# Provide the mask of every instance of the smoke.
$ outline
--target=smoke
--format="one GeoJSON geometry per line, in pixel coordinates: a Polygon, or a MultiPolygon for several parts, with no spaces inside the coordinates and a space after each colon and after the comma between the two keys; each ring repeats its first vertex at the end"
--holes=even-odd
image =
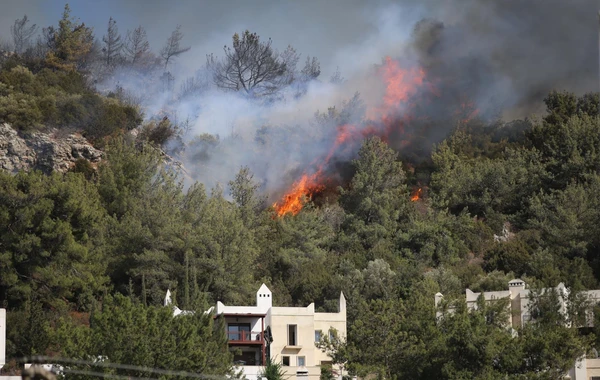
{"type": "MultiPolygon", "coordinates": [[[[395,148],[421,156],[426,155],[432,143],[444,138],[456,124],[457,112],[467,105],[478,111],[478,116],[491,119],[500,115],[506,120],[543,112],[542,98],[552,89],[573,91],[579,94],[598,90],[597,0],[513,0],[491,1],[482,0],[360,1],[299,2],[286,5],[276,1],[262,1],[259,6],[225,2],[202,4],[194,0],[174,8],[165,2],[135,0],[125,3],[112,3],[121,32],[141,24],[147,28],[153,50],[157,51],[173,28],[181,23],[186,37],[182,44],[193,49],[180,57],[171,71],[176,79],[171,91],[164,91],[164,84],[155,73],[149,85],[146,77],[139,78],[127,71],[120,72],[99,88],[113,88],[118,84],[143,100],[147,117],[166,110],[180,123],[187,122],[186,147],[180,156],[192,180],[200,181],[211,187],[218,183],[225,184],[246,164],[262,183],[264,190],[275,198],[303,173],[315,171],[332,152],[340,124],[351,124],[362,131],[375,127],[395,148]],[[274,46],[282,50],[289,43],[305,56],[317,56],[321,62],[322,74],[318,81],[310,82],[303,97],[295,98],[293,88],[283,92],[277,102],[263,102],[215,89],[203,67],[207,52],[219,55],[232,34],[245,29],[255,31],[263,38],[273,37],[274,46]],[[425,73],[425,82],[417,87],[410,102],[395,108],[386,122],[368,120],[368,110],[379,109],[385,100],[386,86],[379,69],[388,55],[407,70],[422,68],[425,73]],[[181,83],[191,76],[196,78],[199,90],[184,97],[178,96],[181,83]],[[346,80],[341,84],[329,83],[328,78],[338,66],[346,80]]],[[[97,35],[101,35],[107,22],[82,13],[84,0],[71,2],[73,14],[95,27],[97,35]]],[[[352,159],[359,144],[348,144],[334,150],[330,165],[352,159]]],[[[20,17],[23,12],[16,6],[10,9],[20,17]]]]}
{"type": "Polygon", "coordinates": [[[181,157],[192,178],[211,186],[229,181],[243,164],[249,166],[261,181],[265,191],[275,198],[303,173],[315,173],[333,151],[329,172],[334,163],[352,159],[359,145],[355,141],[347,142],[348,149],[337,148],[334,152],[337,127],[349,123],[360,129],[373,128],[406,156],[421,157],[428,154],[431,144],[444,138],[456,124],[458,111],[469,105],[482,118],[526,116],[541,109],[541,100],[551,89],[565,89],[581,93],[595,90],[597,76],[595,19],[592,4],[583,0],[568,4],[560,0],[486,2],[478,0],[443,1],[426,1],[416,5],[408,1],[381,5],[372,11],[364,10],[363,21],[372,26],[353,42],[349,42],[332,51],[327,59],[329,68],[340,67],[347,80],[342,84],[329,84],[326,78],[310,83],[303,97],[295,98],[292,91],[284,92],[277,102],[265,104],[236,94],[210,89],[199,95],[176,103],[175,115],[192,119],[186,139],[187,149],[181,157]],[[409,102],[394,109],[387,123],[367,119],[365,110],[381,108],[387,86],[378,69],[386,56],[393,57],[405,70],[424,69],[426,83],[417,88],[409,102]],[[205,133],[218,136],[218,141],[207,140],[197,137],[205,133]],[[314,116],[318,110],[323,114],[320,118],[314,116]],[[352,98],[357,91],[361,98],[352,98]]]}

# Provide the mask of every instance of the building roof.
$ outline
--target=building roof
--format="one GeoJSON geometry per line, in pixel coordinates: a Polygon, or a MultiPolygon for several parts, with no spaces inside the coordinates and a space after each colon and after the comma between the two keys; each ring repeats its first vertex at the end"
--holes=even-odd
{"type": "Polygon", "coordinates": [[[266,317],[266,313],[235,313],[227,312],[223,312],[218,315],[221,315],[227,317],[266,317]]]}

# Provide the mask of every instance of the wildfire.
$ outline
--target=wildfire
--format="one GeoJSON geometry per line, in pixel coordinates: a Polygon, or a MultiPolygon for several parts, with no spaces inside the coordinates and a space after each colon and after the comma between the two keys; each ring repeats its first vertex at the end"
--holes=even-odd
{"type": "Polygon", "coordinates": [[[304,200],[324,188],[322,184],[323,170],[341,146],[350,142],[358,141],[365,137],[372,135],[378,135],[385,141],[393,126],[392,123],[401,111],[401,107],[407,105],[410,99],[424,82],[425,72],[419,68],[406,70],[402,68],[398,62],[386,56],[385,62],[379,70],[379,74],[387,87],[381,105],[367,110],[367,117],[378,125],[367,125],[361,131],[355,125],[342,125],[337,128],[337,135],[329,152],[323,159],[319,160],[314,174],[310,175],[305,174],[297,181],[293,185],[280,201],[272,204],[279,218],[288,213],[295,215],[302,209],[304,200]]]}
{"type": "Polygon", "coordinates": [[[417,188],[419,189],[415,191],[411,197],[410,200],[414,202],[419,200],[420,198],[421,200],[422,188],[417,188]]]}
{"type": "Polygon", "coordinates": [[[276,209],[277,216],[281,217],[288,213],[292,213],[292,215],[296,215],[302,208],[304,204],[305,198],[308,198],[318,191],[322,190],[325,186],[318,184],[317,178],[319,177],[320,172],[316,173],[312,175],[304,174],[301,179],[294,183],[291,190],[285,195],[280,203],[276,203],[272,206],[276,209]]]}
{"type": "MultiPolygon", "coordinates": [[[[403,68],[398,61],[387,56],[382,66],[378,69],[378,73],[385,85],[385,92],[379,105],[370,107],[366,113],[366,117],[369,122],[362,125],[342,125],[337,127],[336,136],[331,142],[331,147],[327,155],[315,159],[311,165],[311,169],[304,173],[300,179],[294,183],[280,201],[273,204],[276,214],[280,217],[288,213],[295,215],[301,210],[306,200],[325,188],[322,184],[327,180],[325,173],[331,159],[342,151],[349,151],[356,148],[356,143],[367,137],[376,135],[386,142],[395,136],[403,137],[406,133],[403,127],[413,120],[420,120],[428,115],[415,115],[415,100],[422,100],[421,93],[439,97],[440,93],[421,67],[403,68]],[[306,172],[315,173],[310,175],[306,172]]],[[[477,115],[477,109],[469,101],[463,101],[456,115],[463,122],[467,122],[477,115]]],[[[411,195],[411,201],[418,201],[422,195],[422,189],[420,188],[411,195]]],[[[404,138],[399,145],[401,148],[404,138]]]]}
{"type": "Polygon", "coordinates": [[[386,89],[383,98],[383,103],[381,106],[372,108],[367,111],[367,117],[372,120],[382,122],[385,127],[385,131],[380,131],[385,135],[390,133],[393,129],[402,128],[401,124],[395,123],[403,107],[407,107],[412,96],[416,94],[419,88],[424,84],[425,72],[420,68],[403,69],[398,62],[386,56],[385,63],[381,68],[379,72],[386,84],[386,89]]]}
{"type": "Polygon", "coordinates": [[[456,114],[459,119],[459,122],[464,125],[467,124],[474,118],[478,115],[479,111],[471,101],[465,101],[461,103],[460,109],[457,110],[456,114]]]}

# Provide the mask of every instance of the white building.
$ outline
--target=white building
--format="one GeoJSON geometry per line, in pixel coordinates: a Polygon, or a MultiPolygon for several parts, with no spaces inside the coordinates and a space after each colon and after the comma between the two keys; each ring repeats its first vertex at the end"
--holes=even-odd
{"type": "MultiPolygon", "coordinates": [[[[526,288],[525,281],[518,279],[514,279],[508,282],[508,290],[485,292],[474,292],[467,288],[465,292],[466,303],[469,310],[477,309],[477,300],[482,294],[486,302],[493,302],[494,300],[509,299],[508,308],[508,318],[507,325],[514,328],[520,327],[525,323],[530,320],[530,290],[526,288]]],[[[567,299],[569,295],[569,291],[561,281],[555,288],[549,288],[541,289],[540,294],[544,294],[552,290],[556,290],[561,306],[561,312],[566,314],[567,308],[567,299]]],[[[594,301],[600,299],[600,290],[583,291],[590,301],[594,301]]],[[[435,302],[436,308],[444,298],[440,292],[435,295],[435,302]]],[[[441,316],[441,312],[439,310],[436,315],[441,316]]]]}
{"type": "MultiPolygon", "coordinates": [[[[268,358],[281,363],[286,374],[291,377],[299,376],[315,379],[319,378],[321,365],[332,365],[331,359],[314,345],[323,334],[328,334],[331,328],[335,329],[343,339],[346,335],[346,301],[342,292],[340,296],[338,313],[323,313],[315,312],[314,302],[305,307],[272,307],[272,293],[264,283],[256,293],[256,306],[230,306],[218,301],[216,307],[208,310],[218,316],[224,317],[230,350],[234,353],[234,362],[244,373],[248,380],[258,379],[268,358]]],[[[169,292],[164,305],[171,304],[169,292]]],[[[186,313],[175,307],[174,314],[186,313]]],[[[340,373],[340,368],[334,366],[334,370],[340,373]]]]}
{"type": "MultiPolygon", "coordinates": [[[[477,300],[482,294],[486,302],[508,298],[510,300],[507,306],[509,312],[508,315],[507,326],[514,328],[522,326],[531,319],[530,302],[530,290],[526,288],[526,283],[522,280],[518,279],[514,279],[508,282],[508,290],[487,292],[480,293],[474,292],[467,288],[465,292],[467,307],[470,310],[477,309],[477,300]]],[[[579,380],[600,380],[600,358],[582,358],[569,371],[564,379],[579,380]]],[[[546,288],[541,290],[539,294],[543,294],[553,289],[556,291],[561,305],[560,311],[566,314],[568,303],[569,290],[563,283],[559,283],[555,288],[546,288]]],[[[580,293],[588,300],[590,306],[597,305],[600,301],[600,290],[588,290],[580,293]]],[[[589,327],[593,326],[593,313],[589,309],[586,316],[586,325],[589,327]]],[[[443,295],[440,293],[435,294],[435,304],[437,308],[443,299],[443,295]]],[[[442,311],[437,311],[436,315],[438,318],[442,317],[442,311]]],[[[448,312],[452,312],[452,308],[449,308],[448,312]]]]}
{"type": "Polygon", "coordinates": [[[0,309],[0,368],[4,366],[6,362],[5,363],[6,357],[5,359],[6,352],[5,354],[6,340],[6,309],[0,309]]]}

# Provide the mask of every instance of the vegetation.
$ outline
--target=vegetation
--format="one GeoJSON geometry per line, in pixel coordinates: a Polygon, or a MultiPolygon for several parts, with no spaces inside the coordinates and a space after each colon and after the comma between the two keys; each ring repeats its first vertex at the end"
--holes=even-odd
{"type": "MultiPolygon", "coordinates": [[[[376,136],[365,140],[355,160],[348,164],[353,177],[331,198],[308,204],[295,216],[274,217],[249,169],[244,166],[225,188],[206,189],[199,182],[185,187],[177,170],[166,166],[157,148],[177,136],[179,129],[166,118],[151,120],[141,130],[142,145],[131,142],[120,134],[141,124],[140,110],[119,93],[102,97],[90,84],[94,69],[90,57],[97,53],[108,72],[120,64],[143,71],[158,64],[163,71],[183,52],[181,29],[177,28],[158,58],[149,49],[144,28],[138,27],[121,42],[115,20],[110,19],[103,55],[95,51],[91,31],[70,17],[68,6],[57,28],[44,28],[49,50],[37,55],[25,17],[13,27],[19,54],[3,62],[0,71],[0,119],[27,133],[48,127],[80,129],[105,146],[106,157],[96,170],[81,160],[70,173],[45,176],[37,172],[0,175],[0,304],[8,309],[7,358],[45,354],[219,375],[230,374],[231,363],[223,327],[200,312],[215,302],[251,304],[255,290],[263,281],[272,289],[276,305],[305,305],[312,302],[328,311],[335,311],[340,290],[348,300],[348,337],[327,336],[320,346],[351,373],[389,378],[491,379],[500,378],[560,378],[576,359],[599,343],[598,322],[594,331],[566,327],[551,297],[535,302],[536,320],[513,333],[505,328],[505,304],[480,302],[478,309],[469,313],[464,302],[455,302],[456,312],[437,321],[433,295],[441,291],[447,299],[464,299],[464,290],[505,290],[509,279],[520,277],[535,289],[565,283],[571,290],[598,289],[600,276],[600,138],[598,94],[576,95],[554,91],[546,97],[547,115],[540,119],[487,124],[476,118],[459,127],[434,149],[429,161],[412,172],[393,149],[376,136]],[[161,307],[167,288],[180,308],[198,312],[173,318],[170,309],[161,307]],[[411,203],[411,189],[419,178],[428,178],[423,198],[411,203]]],[[[277,55],[269,43],[248,32],[235,37],[223,60],[214,59],[216,82],[227,91],[240,91],[253,96],[272,96],[297,73],[292,49],[277,55]],[[259,84],[235,75],[228,66],[243,56],[250,72],[256,60],[265,59],[271,70],[259,84]]],[[[199,161],[208,160],[210,150],[221,144],[217,136],[203,135],[196,140],[199,161]]],[[[301,75],[315,79],[321,72],[317,61],[308,59],[301,75]]],[[[144,371],[120,370],[110,374],[145,377],[144,371]]],[[[268,369],[276,379],[280,370],[274,362],[268,369]]],[[[337,127],[322,115],[323,128],[337,127]]],[[[321,377],[329,380],[333,374],[324,367],[321,377]]]]}

